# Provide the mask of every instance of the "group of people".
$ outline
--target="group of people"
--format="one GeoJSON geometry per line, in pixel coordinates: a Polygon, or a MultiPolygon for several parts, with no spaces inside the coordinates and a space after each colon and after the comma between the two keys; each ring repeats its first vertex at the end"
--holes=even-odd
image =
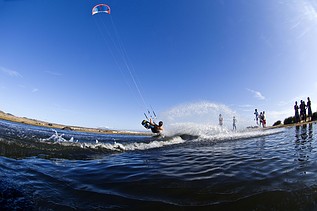
{"type": "Polygon", "coordinates": [[[301,100],[299,105],[298,105],[296,100],[295,102],[294,108],[295,112],[295,123],[297,123],[303,121],[311,121],[312,117],[311,102],[310,98],[308,96],[307,99],[307,104],[305,104],[305,101],[301,100]],[[306,110],[307,108],[307,112],[306,114],[306,110]]]}
{"type": "Polygon", "coordinates": [[[266,118],[265,111],[261,112],[259,113],[261,114],[259,114],[257,109],[255,109],[254,115],[255,113],[255,118],[256,124],[260,126],[260,127],[262,126],[263,128],[266,127],[266,118]]]}
{"type": "MultiPolygon", "coordinates": [[[[236,131],[237,127],[236,128],[237,118],[236,120],[235,116],[233,116],[233,131],[236,131]]],[[[219,124],[222,128],[223,124],[223,118],[221,114],[219,114],[219,124]]]]}
{"type": "MultiPolygon", "coordinates": [[[[309,97],[307,97],[307,104],[305,104],[305,101],[301,100],[299,106],[296,100],[295,103],[294,108],[295,112],[295,123],[297,123],[303,121],[310,121],[312,120],[312,116],[311,101],[309,97]],[[306,112],[307,109],[307,114],[306,112]]],[[[256,124],[263,128],[266,127],[266,118],[265,111],[259,113],[257,109],[256,108],[254,113],[256,124]]],[[[163,122],[161,121],[157,124],[150,119],[148,123],[148,129],[151,129],[153,133],[161,133],[163,130],[163,122]]],[[[234,115],[233,118],[233,128],[234,132],[237,128],[236,126],[237,120],[234,115]]],[[[219,114],[219,124],[222,128],[223,122],[224,120],[221,114],[219,114]]]]}

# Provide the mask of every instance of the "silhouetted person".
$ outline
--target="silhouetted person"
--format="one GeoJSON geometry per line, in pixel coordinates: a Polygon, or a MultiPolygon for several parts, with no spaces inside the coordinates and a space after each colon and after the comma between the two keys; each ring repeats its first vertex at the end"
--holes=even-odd
{"type": "Polygon", "coordinates": [[[309,96],[307,99],[307,107],[309,120],[310,122],[312,117],[311,102],[309,96]]]}
{"type": "Polygon", "coordinates": [[[233,131],[236,131],[237,127],[236,129],[236,126],[237,121],[234,115],[233,117],[233,131]]]}
{"type": "Polygon", "coordinates": [[[299,112],[299,108],[297,104],[297,101],[295,101],[294,109],[295,111],[295,123],[298,123],[300,120],[299,112]]]}
{"type": "Polygon", "coordinates": [[[304,101],[302,100],[301,99],[300,110],[300,114],[301,120],[307,121],[306,120],[306,106],[304,101]]]}

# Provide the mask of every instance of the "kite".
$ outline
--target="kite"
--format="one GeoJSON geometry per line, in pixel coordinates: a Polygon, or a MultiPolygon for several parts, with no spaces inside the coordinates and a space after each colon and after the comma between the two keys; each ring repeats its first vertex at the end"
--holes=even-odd
{"type": "Polygon", "coordinates": [[[92,8],[92,15],[94,15],[100,13],[105,13],[110,14],[110,7],[106,4],[99,4],[95,6],[92,8]]]}

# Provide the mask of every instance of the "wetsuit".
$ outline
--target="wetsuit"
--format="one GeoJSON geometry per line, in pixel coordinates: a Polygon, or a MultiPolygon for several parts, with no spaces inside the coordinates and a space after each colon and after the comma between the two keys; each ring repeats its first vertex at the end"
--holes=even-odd
{"type": "Polygon", "coordinates": [[[149,121],[145,120],[144,120],[140,123],[147,129],[152,129],[150,130],[154,133],[161,133],[162,131],[161,126],[157,125],[154,123],[150,123],[149,121]]]}
{"type": "Polygon", "coordinates": [[[160,127],[156,125],[150,125],[150,128],[153,133],[159,133],[162,131],[158,128],[160,127]]]}

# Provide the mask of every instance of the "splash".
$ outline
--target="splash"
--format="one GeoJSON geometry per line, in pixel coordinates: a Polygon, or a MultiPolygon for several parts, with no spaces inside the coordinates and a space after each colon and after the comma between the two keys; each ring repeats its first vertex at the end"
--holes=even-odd
{"type": "MultiPolygon", "coordinates": [[[[41,141],[46,141],[61,142],[69,142],[73,143],[74,142],[74,138],[72,137],[68,140],[64,138],[63,139],[64,134],[57,134],[59,133],[55,130],[53,129],[51,130],[55,133],[54,134],[50,136],[51,137],[45,139],[41,139],[41,141]]],[[[77,139],[76,144],[78,141],[77,139]]]]}
{"type": "Polygon", "coordinates": [[[246,119],[235,111],[230,108],[226,105],[213,103],[204,101],[195,103],[185,104],[175,107],[167,111],[162,114],[166,126],[167,132],[166,130],[167,135],[184,133],[194,135],[203,135],[226,134],[231,133],[233,126],[233,117],[237,118],[237,130],[240,131],[244,130],[247,126],[252,125],[253,122],[246,119]],[[223,118],[223,126],[219,126],[219,114],[221,114],[223,118]]]}
{"type": "Polygon", "coordinates": [[[120,141],[120,137],[117,141],[114,137],[111,142],[109,139],[105,140],[100,140],[96,139],[95,141],[87,140],[80,140],[82,141],[76,140],[76,142],[72,136],[70,139],[63,138],[64,134],[59,134],[56,130],[52,130],[53,134],[48,138],[40,139],[41,142],[56,144],[60,144],[62,146],[69,146],[78,147],[82,149],[99,150],[119,151],[120,152],[125,151],[146,150],[151,149],[158,148],[171,145],[183,143],[186,142],[182,138],[178,136],[172,137],[167,138],[163,136],[159,138],[153,138],[149,135],[148,140],[141,141],[133,140],[132,136],[130,141],[120,141]]]}
{"type": "Polygon", "coordinates": [[[256,129],[248,130],[247,127],[253,123],[253,120],[249,121],[245,119],[239,114],[227,106],[222,104],[218,104],[209,102],[199,102],[197,103],[185,104],[173,108],[165,112],[161,116],[163,117],[165,128],[164,136],[159,138],[154,138],[150,136],[145,139],[136,139],[132,136],[125,140],[123,137],[118,136],[111,137],[100,137],[93,140],[89,140],[83,139],[75,141],[73,137],[68,140],[63,137],[64,134],[59,134],[55,130],[53,135],[43,141],[52,141],[59,144],[77,146],[83,149],[95,150],[124,151],[145,150],[180,144],[187,142],[206,141],[210,141],[215,142],[220,141],[233,140],[256,137],[269,135],[280,132],[275,130],[270,130],[256,129]],[[237,126],[237,130],[233,131],[233,116],[238,120],[237,126]],[[219,114],[221,114],[223,118],[223,126],[219,126],[219,114]]]}

